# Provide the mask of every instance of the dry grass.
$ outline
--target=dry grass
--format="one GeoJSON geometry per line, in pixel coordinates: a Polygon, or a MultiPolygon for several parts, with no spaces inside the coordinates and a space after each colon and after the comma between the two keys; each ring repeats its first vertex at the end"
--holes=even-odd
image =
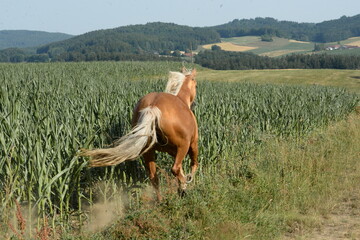
{"type": "MultiPolygon", "coordinates": [[[[26,208],[29,206],[22,205],[15,199],[14,202],[16,209],[14,216],[6,223],[7,227],[6,231],[1,232],[2,239],[17,239],[21,240],[26,239],[47,240],[52,239],[56,239],[60,236],[56,236],[56,232],[54,230],[49,224],[47,218],[41,219],[35,219],[35,216],[27,216],[26,208]]],[[[0,224],[1,227],[1,221],[0,224]]]]}
{"type": "Polygon", "coordinates": [[[310,44],[312,42],[299,41],[290,39],[289,42],[296,43],[310,44]]]}
{"type": "Polygon", "coordinates": [[[229,51],[243,52],[246,51],[257,49],[257,47],[243,46],[235,44],[228,42],[220,42],[222,43],[217,43],[205,45],[203,45],[203,48],[208,49],[212,49],[210,48],[214,45],[220,46],[222,50],[229,51]]]}

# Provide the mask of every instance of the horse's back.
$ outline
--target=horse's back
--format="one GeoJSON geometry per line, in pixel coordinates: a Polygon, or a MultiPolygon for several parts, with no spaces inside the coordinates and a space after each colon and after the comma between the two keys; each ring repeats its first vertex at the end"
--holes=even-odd
{"type": "Polygon", "coordinates": [[[161,119],[159,125],[161,131],[165,136],[166,140],[170,141],[174,145],[178,145],[185,141],[191,142],[197,133],[197,126],[196,119],[194,115],[189,108],[181,99],[174,95],[167,93],[159,92],[161,93],[154,92],[146,95],[138,102],[134,110],[133,125],[137,122],[139,115],[139,111],[145,108],[150,107],[157,107],[161,112],[161,119]]]}

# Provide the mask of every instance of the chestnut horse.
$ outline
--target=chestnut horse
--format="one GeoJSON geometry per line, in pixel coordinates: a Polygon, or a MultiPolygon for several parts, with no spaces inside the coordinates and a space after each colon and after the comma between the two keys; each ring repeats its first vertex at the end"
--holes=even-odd
{"type": "Polygon", "coordinates": [[[196,70],[187,73],[183,67],[182,73],[178,72],[170,72],[168,81],[165,92],[153,92],[148,94],[141,98],[134,108],[132,122],[133,129],[114,143],[115,147],[111,148],[88,150],[82,150],[81,155],[91,157],[90,162],[91,167],[111,166],[116,165],[127,160],[133,160],[142,155],[143,155],[146,168],[148,172],[150,180],[156,192],[158,200],[162,198],[160,194],[158,177],[156,173],[155,155],[155,151],[166,152],[175,158],[171,171],[178,180],[179,184],[179,190],[182,194],[185,191],[187,183],[192,181],[198,166],[198,128],[195,116],[191,110],[191,105],[194,101],[196,94],[196,70]],[[188,153],[191,160],[191,173],[185,177],[182,166],[182,162],[188,153]]]}

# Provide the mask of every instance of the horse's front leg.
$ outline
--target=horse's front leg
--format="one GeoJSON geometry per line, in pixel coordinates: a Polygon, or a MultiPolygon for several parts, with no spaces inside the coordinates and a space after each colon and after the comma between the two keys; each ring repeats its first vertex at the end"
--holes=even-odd
{"type": "Polygon", "coordinates": [[[159,184],[159,180],[156,171],[155,155],[155,151],[154,149],[150,149],[150,150],[143,154],[144,159],[145,163],[145,166],[147,170],[151,183],[155,190],[157,196],[157,200],[160,202],[162,199],[162,197],[160,193],[159,184]]]}

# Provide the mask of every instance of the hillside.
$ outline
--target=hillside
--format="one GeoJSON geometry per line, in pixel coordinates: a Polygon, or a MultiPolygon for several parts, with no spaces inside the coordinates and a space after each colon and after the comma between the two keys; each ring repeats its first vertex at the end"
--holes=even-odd
{"type": "Polygon", "coordinates": [[[210,49],[214,45],[221,47],[221,49],[226,51],[243,52],[250,52],[262,56],[276,57],[283,56],[296,53],[299,54],[314,53],[315,45],[319,45],[323,49],[319,49],[316,53],[322,53],[342,55],[360,55],[360,37],[354,37],[347,39],[343,41],[318,44],[313,42],[308,42],[282,38],[276,37],[272,37],[272,41],[262,41],[261,37],[257,36],[245,36],[243,37],[222,38],[220,43],[209,44],[203,45],[197,50],[210,49]],[[337,46],[338,48],[333,51],[329,50],[337,46]]]}
{"type": "MultiPolygon", "coordinates": [[[[360,36],[360,14],[352,17],[343,17],[339,19],[323,22],[318,24],[308,23],[298,23],[286,21],[281,21],[271,18],[258,18],[246,20],[235,20],[229,23],[212,27],[195,27],[183,26],[171,23],[163,23],[159,22],[142,25],[133,25],[112,29],[95,31],[60,42],[56,43],[52,43],[37,49],[37,54],[48,54],[50,58],[60,61],[81,61],[104,60],[126,60],[140,54],[151,54],[170,55],[170,51],[179,50],[183,51],[195,49],[200,45],[220,42],[220,37],[225,38],[243,36],[259,36],[268,35],[272,37],[293,39],[300,41],[325,42],[342,40],[352,37],[360,36]]],[[[313,50],[313,44],[295,42],[291,42],[287,41],[274,41],[278,45],[270,51],[276,51],[270,55],[282,55],[285,47],[285,53],[290,52],[301,52],[313,50]]],[[[264,54],[274,47],[271,46],[265,51],[254,50],[259,46],[248,46],[254,48],[253,52],[257,54],[264,54]]],[[[262,46],[267,43],[261,42],[262,46]]]]}
{"type": "Polygon", "coordinates": [[[214,30],[205,28],[184,26],[168,23],[155,22],[142,25],[133,25],[112,29],[95,31],[85,34],[63,41],[46,45],[37,49],[37,54],[48,54],[50,58],[56,59],[58,61],[73,61],[112,60],[135,59],[137,55],[160,55],[170,55],[170,51],[175,50],[180,50],[184,51],[192,49],[196,49],[199,44],[212,43],[220,41],[218,33],[214,30]]]}
{"type": "Polygon", "coordinates": [[[17,30],[0,30],[0,49],[13,48],[20,48],[35,47],[40,45],[47,44],[52,42],[61,41],[72,37],[74,36],[62,33],[52,33],[40,31],[17,30]]]}
{"type": "MultiPolygon", "coordinates": [[[[227,43],[226,47],[232,48],[242,44],[236,42],[239,37],[252,37],[264,39],[269,41],[259,41],[254,46],[245,45],[247,49],[258,55],[279,56],[294,52],[307,52],[314,48],[314,44],[304,43],[311,42],[324,43],[342,41],[346,39],[360,36],[360,14],[352,17],[344,16],[338,19],[319,23],[299,23],[287,21],[279,21],[272,18],[236,19],[226,24],[210,27],[192,27],[179,25],[172,23],[164,23],[158,22],[126,26],[110,29],[94,31],[65,40],[46,44],[40,43],[35,54],[17,49],[10,49],[0,51],[0,62],[67,61],[96,61],[111,60],[115,61],[132,60],[179,60],[181,50],[189,53],[202,45],[218,43],[222,41],[227,43]],[[297,41],[287,40],[292,39],[297,41]]],[[[17,39],[24,39],[27,37],[20,37],[17,39]]]]}

